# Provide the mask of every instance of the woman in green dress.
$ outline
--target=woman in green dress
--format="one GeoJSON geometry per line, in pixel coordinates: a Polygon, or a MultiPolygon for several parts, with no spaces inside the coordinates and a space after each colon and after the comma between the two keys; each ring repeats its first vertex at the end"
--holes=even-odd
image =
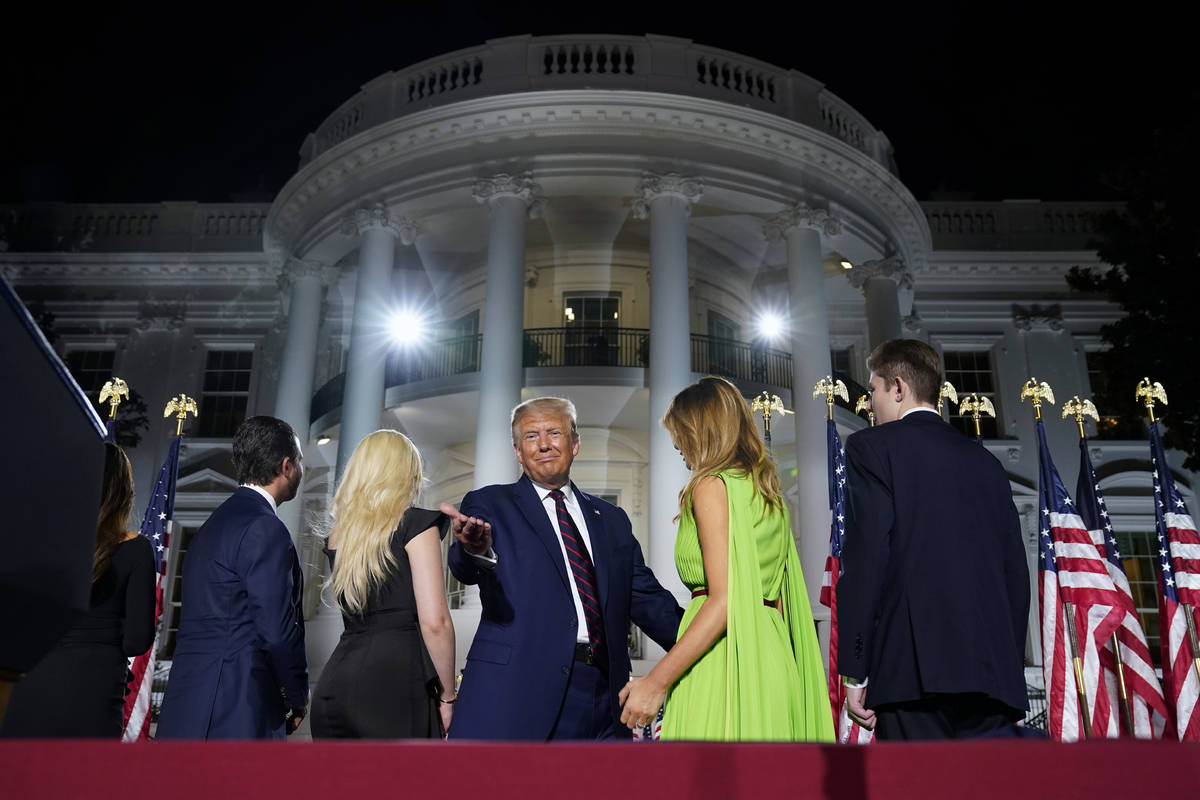
{"type": "Polygon", "coordinates": [[[693,595],[681,622],[677,643],[645,677],[631,680],[621,691],[622,722],[632,727],[653,717],[665,699],[662,740],[786,741],[834,741],[834,734],[823,666],[801,569],[776,469],[755,426],[747,403],[730,381],[707,376],[679,393],[672,401],[662,421],[693,475],[680,494],[680,516],[674,557],[681,579],[693,595]]]}

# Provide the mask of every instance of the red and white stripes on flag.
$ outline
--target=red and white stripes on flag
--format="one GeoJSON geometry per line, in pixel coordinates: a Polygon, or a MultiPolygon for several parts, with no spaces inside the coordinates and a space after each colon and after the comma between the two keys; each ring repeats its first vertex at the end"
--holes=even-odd
{"type": "Polygon", "coordinates": [[[1200,537],[1184,502],[1177,490],[1161,443],[1157,421],[1150,424],[1151,464],[1154,490],[1158,553],[1158,591],[1162,656],[1163,686],[1168,704],[1174,713],[1177,736],[1181,741],[1200,741],[1200,714],[1196,711],[1200,696],[1199,653],[1195,650],[1189,634],[1189,614],[1194,629],[1200,627],[1200,537]]]}
{"type": "MultiPolygon", "coordinates": [[[[156,564],[156,600],[155,623],[157,629],[162,616],[164,591],[163,583],[168,561],[169,527],[172,518],[179,458],[182,436],[177,436],[173,441],[158,476],[140,531],[151,543],[156,564]]],[[[151,720],[151,706],[155,659],[159,644],[159,636],[156,632],[154,643],[147,652],[130,660],[129,669],[133,676],[126,699],[124,711],[125,723],[121,741],[131,742],[148,739],[151,720]]]]}
{"type": "Polygon", "coordinates": [[[1103,494],[1088,453],[1087,438],[1080,437],[1080,468],[1075,497],[1079,514],[1099,552],[1103,554],[1124,615],[1115,636],[1099,653],[1101,672],[1101,687],[1107,698],[1109,709],[1107,719],[1097,711],[1093,717],[1093,735],[1114,738],[1122,733],[1144,739],[1175,737],[1174,728],[1153,663],[1145,634],[1140,623],[1103,494]],[[1122,721],[1120,688],[1116,655],[1119,651],[1133,731],[1122,721]]]}
{"type": "Polygon", "coordinates": [[[1101,691],[1101,654],[1125,618],[1125,608],[1108,571],[1108,563],[1104,553],[1096,545],[1065,488],[1049,455],[1043,422],[1039,419],[1036,425],[1039,442],[1039,477],[1041,565],[1040,600],[1042,609],[1043,667],[1046,684],[1050,736],[1060,741],[1073,741],[1091,735],[1108,736],[1113,711],[1107,691],[1101,691]],[[1074,624],[1081,662],[1088,714],[1094,724],[1090,731],[1083,731],[1083,716],[1078,707],[1078,695],[1067,625],[1074,624]],[[1067,613],[1068,604],[1073,607],[1073,616],[1067,613]]]}
{"type": "Polygon", "coordinates": [[[838,669],[837,583],[841,572],[840,558],[845,530],[845,492],[846,470],[843,447],[834,422],[827,419],[827,448],[829,459],[829,482],[831,519],[830,553],[826,561],[819,598],[820,602],[830,608],[830,637],[828,691],[839,743],[867,744],[874,741],[874,732],[862,727],[850,719],[844,689],[838,669]]]}

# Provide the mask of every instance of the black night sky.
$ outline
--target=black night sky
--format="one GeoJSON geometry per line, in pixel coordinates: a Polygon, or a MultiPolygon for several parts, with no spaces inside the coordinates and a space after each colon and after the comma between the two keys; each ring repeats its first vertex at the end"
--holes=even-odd
{"type": "Polygon", "coordinates": [[[638,3],[568,0],[552,3],[477,2],[268,4],[245,2],[38,4],[9,19],[0,49],[4,91],[0,116],[0,202],[42,201],[115,202],[269,200],[293,173],[303,136],[370,78],[501,35],[582,33],[659,34],[684,37],[810,74],[886,131],[896,149],[902,179],[920,199],[1109,199],[1104,174],[1149,147],[1156,127],[1170,124],[1197,101],[1194,48],[1184,6],[1029,3],[907,2],[876,5],[850,2],[638,3]]]}

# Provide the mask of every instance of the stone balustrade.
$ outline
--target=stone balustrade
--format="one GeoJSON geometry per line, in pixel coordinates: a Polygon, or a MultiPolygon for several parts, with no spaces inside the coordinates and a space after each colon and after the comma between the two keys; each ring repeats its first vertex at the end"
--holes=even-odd
{"type": "Polygon", "coordinates": [[[1121,204],[1100,202],[1052,202],[1008,200],[997,202],[925,202],[921,204],[928,221],[935,250],[1086,250],[1095,233],[1095,215],[1119,208],[1121,204]]]}
{"type": "Polygon", "coordinates": [[[894,163],[889,140],[854,109],[811,77],[720,49],[698,45],[686,39],[657,36],[570,36],[548,37],[520,36],[494,40],[379,76],[337,109],[306,139],[301,150],[301,166],[354,135],[388,121],[424,109],[475,98],[521,92],[575,89],[621,89],[697,96],[737,104],[778,115],[831,134],[894,171],[894,163]]]}
{"type": "Polygon", "coordinates": [[[0,205],[0,238],[11,252],[85,251],[146,252],[258,252],[263,248],[262,231],[270,207],[269,203],[218,203],[172,202],[151,204],[91,204],[37,203],[25,205],[0,205]]]}

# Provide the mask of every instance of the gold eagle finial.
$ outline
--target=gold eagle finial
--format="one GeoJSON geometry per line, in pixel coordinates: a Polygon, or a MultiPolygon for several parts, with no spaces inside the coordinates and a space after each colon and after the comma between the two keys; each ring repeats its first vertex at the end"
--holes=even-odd
{"type": "Polygon", "coordinates": [[[983,413],[995,419],[996,415],[994,406],[989,397],[970,393],[961,400],[958,406],[960,414],[972,416],[976,438],[982,438],[979,419],[983,413]]]}
{"type": "Polygon", "coordinates": [[[99,403],[109,402],[110,406],[110,411],[109,418],[114,420],[121,401],[129,399],[129,390],[126,382],[121,378],[114,376],[104,384],[100,391],[99,398],[99,403]]]}
{"type": "Polygon", "coordinates": [[[831,376],[827,376],[819,381],[814,387],[813,394],[814,399],[824,396],[827,406],[829,419],[833,419],[833,408],[835,397],[839,397],[848,404],[849,400],[848,390],[844,382],[831,376]]]}
{"type": "Polygon", "coordinates": [[[1143,401],[1151,422],[1156,421],[1153,408],[1156,401],[1164,405],[1168,404],[1166,392],[1161,383],[1157,382],[1152,383],[1148,377],[1144,377],[1135,390],[1135,399],[1143,401]]]}
{"type": "Polygon", "coordinates": [[[181,435],[183,422],[185,421],[189,413],[194,416],[198,416],[198,412],[195,400],[185,394],[180,394],[169,401],[166,406],[163,415],[165,419],[175,413],[177,421],[177,427],[176,436],[181,435]]]}
{"type": "Polygon", "coordinates": [[[875,422],[875,416],[871,407],[870,402],[869,395],[864,394],[857,399],[855,407],[855,415],[861,414],[865,410],[867,413],[867,418],[870,426],[874,428],[875,422]]]}
{"type": "Polygon", "coordinates": [[[1054,404],[1055,400],[1051,387],[1045,382],[1038,382],[1035,377],[1030,377],[1023,386],[1020,397],[1021,403],[1030,398],[1034,409],[1036,420],[1041,420],[1041,405],[1043,401],[1054,404]]]}

